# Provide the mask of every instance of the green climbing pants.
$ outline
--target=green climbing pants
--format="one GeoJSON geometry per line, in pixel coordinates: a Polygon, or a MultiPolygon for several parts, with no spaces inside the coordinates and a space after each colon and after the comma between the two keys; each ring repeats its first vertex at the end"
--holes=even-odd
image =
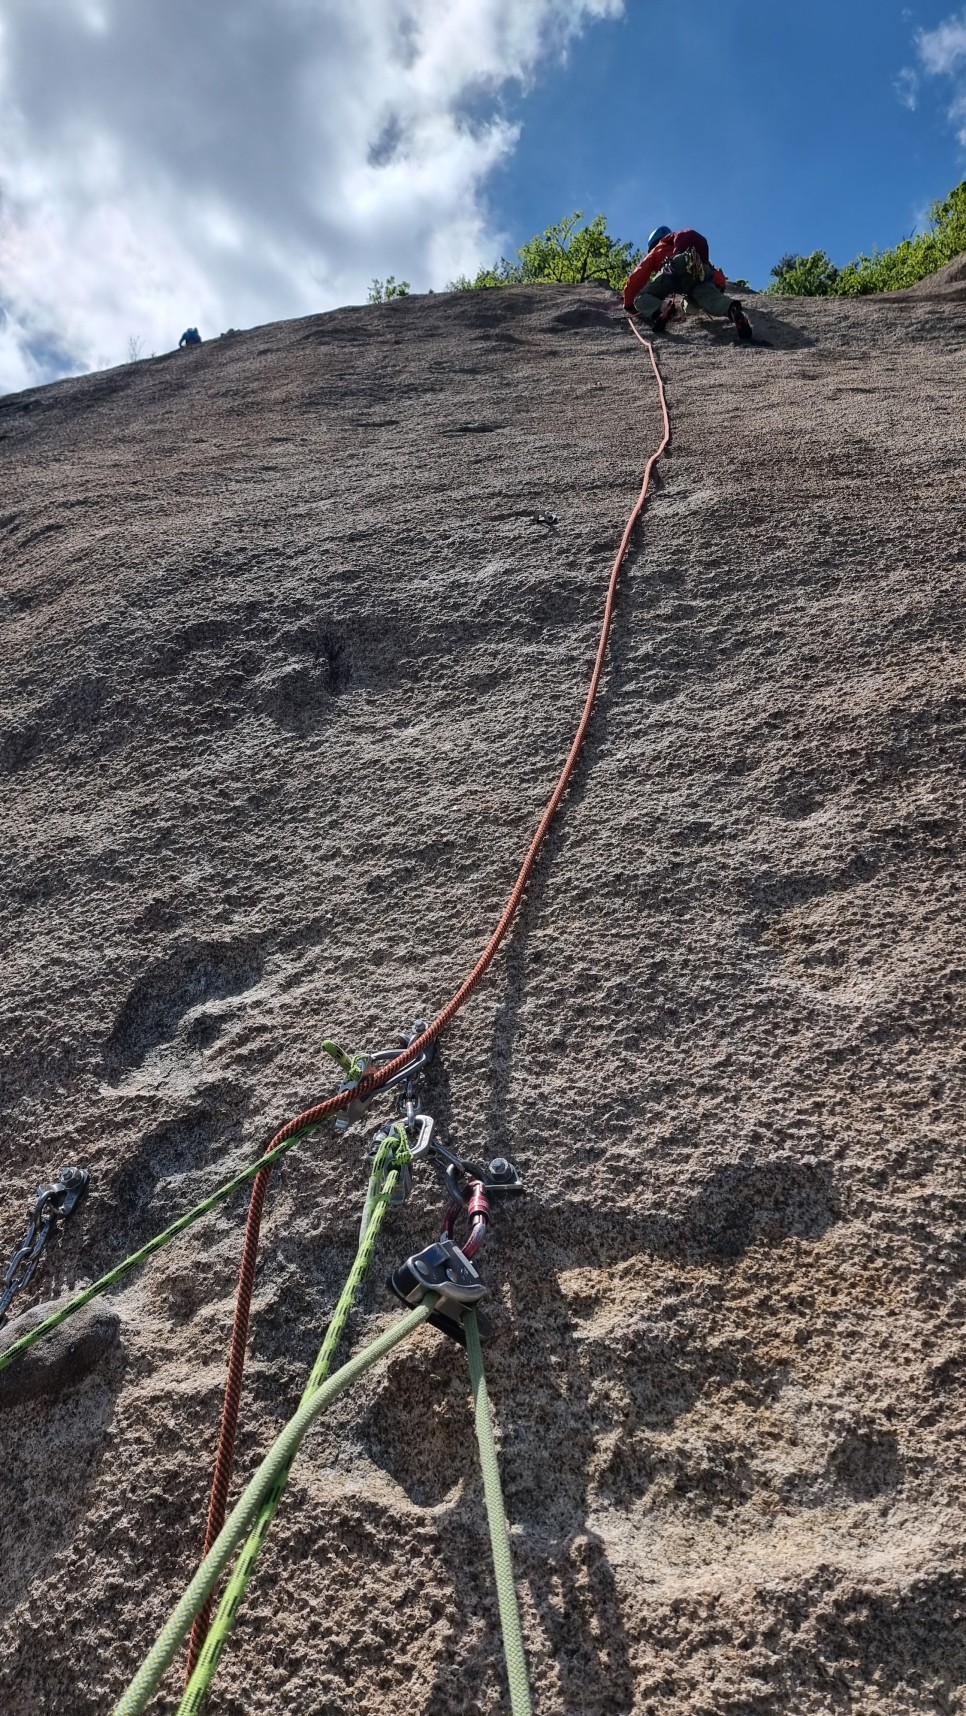
{"type": "Polygon", "coordinates": [[[698,282],[688,271],[674,268],[675,257],[671,266],[663,270],[648,282],[646,288],[635,296],[634,307],[639,316],[648,319],[660,308],[663,299],[673,294],[684,296],[710,316],[723,318],[728,316],[734,299],[719,289],[710,276],[698,282]]]}

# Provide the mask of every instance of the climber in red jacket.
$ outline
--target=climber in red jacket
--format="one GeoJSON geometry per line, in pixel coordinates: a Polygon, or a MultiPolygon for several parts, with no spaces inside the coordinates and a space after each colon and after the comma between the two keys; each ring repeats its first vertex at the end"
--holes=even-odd
{"type": "Polygon", "coordinates": [[[729,319],[735,327],[740,340],[751,340],[752,329],[739,301],[725,293],[726,277],[710,264],[708,243],[704,236],[690,228],[673,233],[667,226],[659,226],[649,237],[647,255],[628,278],[624,291],[624,307],[628,314],[645,318],[654,332],[661,332],[677,312],[673,302],[665,306],[664,300],[677,295],[687,298],[711,316],[729,319]]]}

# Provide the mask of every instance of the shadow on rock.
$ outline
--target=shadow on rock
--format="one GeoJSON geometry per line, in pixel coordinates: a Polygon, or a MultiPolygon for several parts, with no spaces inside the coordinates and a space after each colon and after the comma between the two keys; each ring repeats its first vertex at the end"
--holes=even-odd
{"type": "Polygon", "coordinates": [[[127,1072],[137,1069],[153,1051],[162,1049],[176,1037],[186,1015],[214,1003],[239,996],[260,982],[264,961],[261,946],[254,938],[218,941],[191,938],[152,961],[134,981],[105,1042],[103,1054],[106,1078],[115,1085],[127,1072]]]}
{"type": "MultiPolygon", "coordinates": [[[[753,327],[754,338],[750,345],[743,345],[741,349],[753,351],[757,345],[782,350],[796,350],[814,347],[818,342],[800,326],[780,315],[771,308],[765,309],[760,299],[753,303],[743,300],[753,327]]],[[[730,323],[705,321],[703,325],[708,337],[718,342],[734,344],[734,332],[730,323]]]]}
{"type": "MultiPolygon", "coordinates": [[[[0,1374],[0,1463],[5,1479],[0,1517],[0,1558],[5,1572],[0,1591],[0,1615],[6,1614],[25,1598],[35,1578],[69,1545],[90,1511],[92,1488],[108,1446],[108,1434],[125,1365],[120,1316],[102,1305],[88,1306],[0,1374]]],[[[58,1308],[59,1301],[35,1306],[4,1328],[1,1351],[58,1308]]]]}
{"type": "Polygon", "coordinates": [[[754,1244],[778,1245],[790,1238],[817,1240],[839,1219],[839,1208],[829,1169],[815,1160],[776,1156],[761,1161],[747,1156],[716,1169],[691,1201],[650,1227],[650,1250],[684,1254],[696,1261],[737,1259],[754,1244]]]}

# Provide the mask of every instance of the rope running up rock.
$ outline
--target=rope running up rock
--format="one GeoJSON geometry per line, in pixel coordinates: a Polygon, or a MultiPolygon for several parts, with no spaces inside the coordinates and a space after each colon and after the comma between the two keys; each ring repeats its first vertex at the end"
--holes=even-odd
{"type": "MultiPolygon", "coordinates": [[[[603,673],[613,620],[619,578],[635,527],[645,506],[654,467],[670,443],[671,433],[665,390],[653,347],[629,322],[633,334],[646,349],[658,389],[664,431],[658,448],[647,459],[639,494],[626,523],[610,573],[598,646],[588,691],[571,747],[524,859],[500,919],[472,971],[427,1028],[400,1055],[360,1081],[354,1092],[343,1092],[293,1118],[273,1137],[268,1154],[305,1133],[346,1106],[353,1097],[365,1100],[437,1039],[483,979],[516,915],[536,861],[573,774],[591,719],[603,673]]],[[[254,1181],[246,1225],[231,1338],[228,1369],[205,1538],[205,1555],[218,1537],[224,1523],[233,1465],[252,1297],[262,1215],[272,1170],[263,1166],[254,1181]]],[[[203,1628],[195,1628],[188,1667],[189,1681],[204,1639],[203,1628]]]]}

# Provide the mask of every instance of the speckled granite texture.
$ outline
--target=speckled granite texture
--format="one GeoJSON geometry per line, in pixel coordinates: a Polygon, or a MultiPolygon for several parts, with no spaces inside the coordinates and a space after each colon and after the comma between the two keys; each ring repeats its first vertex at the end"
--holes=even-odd
{"type": "MultiPolygon", "coordinates": [[[[886,1716],[966,1710],[963,858],[966,287],[936,297],[749,303],[760,346],[692,316],[661,342],[675,437],[623,580],[609,668],[586,752],[505,954],[445,1038],[427,1099],[445,1133],[469,1154],[510,1155],[530,1192],[497,1220],[484,1260],[497,1336],[487,1354],[539,1716],[886,1716]]],[[[281,1122],[334,1087],[321,1038],[374,1048],[448,999],[487,939],[568,745],[586,686],[610,561],[660,424],[653,381],[610,292],[591,285],[419,298],[273,326],[0,401],[0,631],[5,954],[0,970],[4,1262],[38,1181],[73,1159],[92,1170],[92,1191],[35,1283],[41,1299],[87,1282],[252,1158],[281,1122]]],[[[96,1716],[108,1712],[198,1560],[245,1204],[238,1198],[130,1281],[19,1392],[0,1399],[0,1701],[8,1716],[96,1716]]],[[[217,1685],[211,1716],[492,1716],[507,1707],[463,1355],[427,1328],[342,1401],[306,1443],[217,1685]]],[[[237,1475],[247,1475],[296,1402],[355,1243],[365,1137],[319,1134],[287,1158],[271,1189],[255,1303],[237,1475]]],[[[427,1173],[390,1223],[352,1334],[357,1342],[396,1314],[381,1278],[437,1230],[439,1191],[427,1173]]],[[[153,1708],[177,1708],[177,1674],[153,1708]]]]}

